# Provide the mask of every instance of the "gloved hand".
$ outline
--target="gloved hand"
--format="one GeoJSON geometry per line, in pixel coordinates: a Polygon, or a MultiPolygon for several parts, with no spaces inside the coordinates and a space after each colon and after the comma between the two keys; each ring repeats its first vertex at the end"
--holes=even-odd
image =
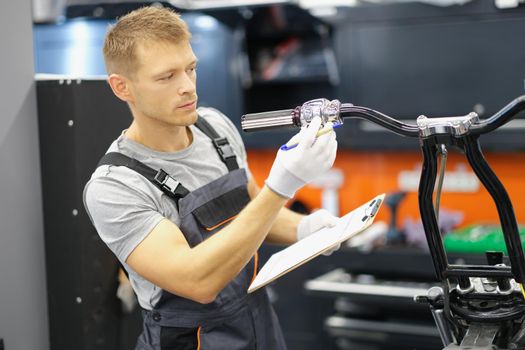
{"type": "Polygon", "coordinates": [[[273,191],[283,197],[292,198],[297,190],[323,173],[331,168],[335,160],[337,148],[336,134],[333,131],[316,139],[316,134],[320,128],[321,120],[319,117],[315,117],[310,123],[308,127],[301,130],[299,134],[301,139],[297,147],[286,151],[280,149],[277,154],[268,177],[264,183],[273,191]]]}
{"type": "MultiPolygon", "coordinates": [[[[336,225],[339,218],[333,215],[324,209],[320,209],[311,214],[306,216],[302,218],[298,225],[297,230],[297,239],[298,241],[307,237],[321,229],[327,227],[332,227],[336,225]]],[[[332,253],[340,248],[340,244],[322,254],[327,256],[332,254],[332,253]]]]}
{"type": "Polygon", "coordinates": [[[134,309],[138,303],[137,298],[131,284],[129,280],[122,269],[119,269],[118,278],[119,283],[116,294],[118,299],[121,301],[122,308],[125,313],[131,313],[134,309]]]}

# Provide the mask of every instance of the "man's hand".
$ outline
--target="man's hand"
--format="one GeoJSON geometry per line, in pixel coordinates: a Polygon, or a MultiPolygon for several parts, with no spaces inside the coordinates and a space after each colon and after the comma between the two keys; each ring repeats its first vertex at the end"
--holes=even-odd
{"type": "Polygon", "coordinates": [[[307,128],[303,128],[299,134],[301,140],[296,148],[288,150],[279,150],[268,177],[265,183],[272,191],[284,197],[292,198],[297,190],[331,168],[335,160],[337,148],[336,134],[333,131],[318,138],[316,136],[321,124],[321,119],[317,117],[312,120],[307,128]]]}
{"type": "Polygon", "coordinates": [[[121,305],[124,312],[128,314],[132,312],[138,303],[136,295],[134,291],[128,278],[121,267],[118,274],[118,280],[119,282],[116,295],[119,300],[121,301],[121,305]]]}
{"type": "MultiPolygon", "coordinates": [[[[307,237],[325,227],[329,228],[334,226],[338,223],[339,218],[333,215],[323,208],[313,213],[302,218],[298,225],[297,230],[297,239],[298,241],[307,237]]],[[[332,254],[332,253],[340,248],[340,244],[330,250],[329,250],[322,254],[327,256],[332,254]]]]}

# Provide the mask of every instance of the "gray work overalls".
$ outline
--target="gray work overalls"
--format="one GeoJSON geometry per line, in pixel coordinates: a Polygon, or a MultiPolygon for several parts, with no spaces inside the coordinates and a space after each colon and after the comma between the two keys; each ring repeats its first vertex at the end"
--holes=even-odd
{"type": "MultiPolygon", "coordinates": [[[[203,304],[163,291],[160,300],[151,311],[143,310],[144,330],[137,343],[136,350],[222,349],[227,350],[247,349],[276,350],[286,349],[279,323],[264,288],[247,295],[248,287],[255,276],[258,263],[256,254],[235,278],[223,289],[212,303],[203,304]]],[[[244,169],[239,169],[235,155],[226,138],[221,138],[203,118],[199,117],[195,125],[211,139],[221,158],[227,165],[229,173],[191,192],[187,190],[162,170],[157,171],[133,159],[118,153],[109,153],[103,157],[99,165],[108,164],[127,166],[145,176],[178,203],[178,209],[181,220],[180,228],[192,248],[221,229],[247,205],[250,199],[247,190],[247,177],[244,169]]]]}

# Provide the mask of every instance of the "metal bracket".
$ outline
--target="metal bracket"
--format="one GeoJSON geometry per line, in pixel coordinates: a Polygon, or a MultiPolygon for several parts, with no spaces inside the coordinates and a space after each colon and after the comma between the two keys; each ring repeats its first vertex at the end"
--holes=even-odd
{"type": "Polygon", "coordinates": [[[423,137],[428,137],[434,135],[444,135],[459,136],[468,133],[472,124],[479,122],[479,117],[474,111],[464,116],[451,117],[431,118],[422,115],[417,118],[417,124],[420,131],[420,135],[423,137]]]}

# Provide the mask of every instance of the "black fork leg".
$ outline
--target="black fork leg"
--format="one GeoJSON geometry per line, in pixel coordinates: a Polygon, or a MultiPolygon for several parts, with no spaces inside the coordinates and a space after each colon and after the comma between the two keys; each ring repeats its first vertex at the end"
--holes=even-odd
{"type": "Polygon", "coordinates": [[[513,274],[516,281],[522,283],[525,281],[525,261],[515,215],[511,201],[504,187],[486,161],[481,151],[477,136],[468,136],[465,141],[464,146],[466,156],[472,168],[495,202],[500,220],[513,274]]]}
{"type": "Polygon", "coordinates": [[[437,172],[437,146],[433,143],[427,140],[423,140],[422,146],[423,156],[423,166],[419,185],[418,198],[420,213],[425,233],[429,247],[437,277],[441,281],[445,279],[445,271],[448,266],[447,259],[443,244],[442,239],[437,220],[433,203],[433,194],[437,172]]]}

